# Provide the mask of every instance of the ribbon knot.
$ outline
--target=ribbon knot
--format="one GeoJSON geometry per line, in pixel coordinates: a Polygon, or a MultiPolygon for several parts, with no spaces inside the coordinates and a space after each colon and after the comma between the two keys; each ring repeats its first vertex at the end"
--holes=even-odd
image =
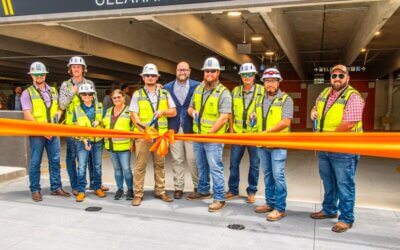
{"type": "Polygon", "coordinates": [[[169,144],[173,144],[174,142],[174,130],[169,130],[163,134],[161,136],[157,130],[151,127],[147,127],[145,131],[145,140],[155,140],[155,142],[150,149],[151,153],[156,151],[158,155],[162,156],[162,157],[167,155],[168,154],[169,144]]]}

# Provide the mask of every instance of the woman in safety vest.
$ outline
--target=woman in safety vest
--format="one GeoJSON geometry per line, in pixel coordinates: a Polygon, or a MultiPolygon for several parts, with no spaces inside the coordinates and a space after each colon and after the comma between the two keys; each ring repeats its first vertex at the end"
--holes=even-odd
{"type": "MultiPolygon", "coordinates": [[[[102,180],[101,182],[102,172],[102,160],[103,140],[102,138],[88,137],[79,137],[75,138],[78,160],[78,184],[77,182],[78,189],[78,194],[76,198],[76,202],[82,202],[85,197],[85,189],[87,184],[86,177],[86,170],[88,163],[89,155],[91,155],[93,167],[93,187],[97,196],[101,198],[107,196],[101,188],[102,180]]],[[[75,108],[73,121],[77,126],[88,127],[96,127],[100,125],[103,118],[103,111],[102,104],[93,101],[95,92],[91,85],[85,83],[80,86],[78,92],[81,101],[80,105],[75,108]]]]}
{"type": "MultiPolygon", "coordinates": [[[[114,169],[115,178],[118,189],[113,199],[118,200],[124,195],[123,184],[124,178],[127,187],[126,200],[132,200],[134,195],[133,190],[133,177],[130,163],[132,146],[132,139],[128,138],[106,138],[104,142],[105,148],[110,153],[111,159],[114,169]]],[[[112,92],[111,97],[114,106],[107,109],[105,116],[103,119],[103,124],[106,129],[110,129],[128,131],[133,131],[133,125],[130,117],[129,106],[124,105],[124,94],[121,89],[117,89],[112,92]]]]}

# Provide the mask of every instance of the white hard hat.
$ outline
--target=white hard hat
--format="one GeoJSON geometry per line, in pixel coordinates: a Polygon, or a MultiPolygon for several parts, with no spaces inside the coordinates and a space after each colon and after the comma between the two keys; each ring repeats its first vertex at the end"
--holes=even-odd
{"type": "Polygon", "coordinates": [[[78,56],[73,56],[75,57],[71,57],[67,66],[68,67],[70,67],[72,65],[82,65],[86,68],[87,66],[84,59],[82,57],[78,56]]]}
{"type": "Polygon", "coordinates": [[[202,71],[207,70],[220,70],[221,68],[220,69],[220,64],[218,60],[217,59],[213,57],[211,57],[207,58],[204,62],[202,70],[201,68],[202,71]]]}
{"type": "Polygon", "coordinates": [[[245,63],[241,65],[240,69],[238,74],[241,75],[239,74],[246,73],[252,73],[256,74],[258,73],[256,69],[256,68],[253,63],[245,63]]]}
{"type": "Polygon", "coordinates": [[[47,70],[45,65],[41,62],[33,62],[30,67],[30,72],[29,70],[28,74],[48,74],[49,72],[47,70]]]}
{"type": "Polygon", "coordinates": [[[160,76],[160,74],[158,72],[157,66],[155,64],[149,63],[150,64],[146,64],[143,68],[142,73],[140,74],[141,76],[146,75],[156,75],[160,76]]]}
{"type": "Polygon", "coordinates": [[[79,94],[82,93],[93,93],[95,92],[92,85],[91,85],[87,83],[80,85],[79,88],[78,92],[79,94]]]}
{"type": "Polygon", "coordinates": [[[275,78],[280,80],[278,81],[282,81],[283,79],[279,71],[277,70],[279,69],[273,68],[269,68],[265,70],[261,78],[262,81],[264,81],[264,79],[271,78],[275,78]]]}

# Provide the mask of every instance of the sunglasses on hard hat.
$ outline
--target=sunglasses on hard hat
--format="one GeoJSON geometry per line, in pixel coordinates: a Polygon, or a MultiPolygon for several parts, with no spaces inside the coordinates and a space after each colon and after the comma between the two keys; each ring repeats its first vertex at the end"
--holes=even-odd
{"type": "Polygon", "coordinates": [[[213,69],[215,70],[204,70],[205,73],[212,73],[213,74],[217,72],[217,70],[213,69]]]}
{"type": "Polygon", "coordinates": [[[241,77],[246,78],[250,78],[256,75],[253,73],[243,73],[242,72],[241,77]]]}
{"type": "Polygon", "coordinates": [[[82,96],[92,96],[95,94],[93,93],[81,93],[82,96]]]}
{"type": "Polygon", "coordinates": [[[151,78],[155,78],[158,76],[156,75],[150,74],[152,75],[144,75],[144,77],[151,78]]]}
{"type": "Polygon", "coordinates": [[[45,73],[36,73],[32,75],[35,77],[42,77],[46,75],[45,73]]]}
{"type": "Polygon", "coordinates": [[[345,74],[332,74],[331,77],[333,79],[339,78],[340,79],[344,79],[345,78],[345,74]]]}

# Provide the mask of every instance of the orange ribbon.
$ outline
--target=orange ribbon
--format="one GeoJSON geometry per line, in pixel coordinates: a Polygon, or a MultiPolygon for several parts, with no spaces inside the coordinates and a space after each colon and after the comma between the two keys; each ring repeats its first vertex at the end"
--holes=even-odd
{"type": "Polygon", "coordinates": [[[165,156],[168,154],[169,144],[173,144],[175,139],[174,138],[174,130],[170,130],[165,133],[161,135],[158,135],[156,140],[155,142],[150,149],[151,152],[157,151],[157,154],[161,156],[165,156]]]}

